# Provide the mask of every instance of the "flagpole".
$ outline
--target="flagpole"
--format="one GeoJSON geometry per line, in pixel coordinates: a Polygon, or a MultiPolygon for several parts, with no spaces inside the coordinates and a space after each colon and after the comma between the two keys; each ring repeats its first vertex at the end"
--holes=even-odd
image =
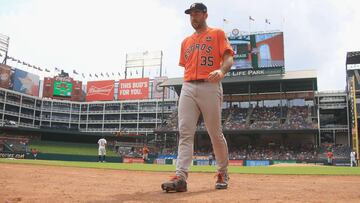
{"type": "Polygon", "coordinates": [[[251,21],[255,21],[254,20],[250,15],[249,18],[249,35],[251,32],[251,21]]]}
{"type": "Polygon", "coordinates": [[[267,26],[268,22],[267,24],[267,19],[265,19],[265,31],[267,31],[267,26]]]}

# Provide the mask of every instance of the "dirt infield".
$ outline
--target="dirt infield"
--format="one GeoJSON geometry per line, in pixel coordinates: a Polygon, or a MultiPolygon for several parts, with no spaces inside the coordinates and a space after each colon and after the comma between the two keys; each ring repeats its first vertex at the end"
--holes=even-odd
{"type": "Polygon", "coordinates": [[[229,190],[215,190],[213,174],[209,173],[190,173],[188,184],[188,193],[165,193],[160,190],[160,183],[168,178],[173,173],[143,172],[138,172],[103,169],[93,169],[65,167],[13,164],[0,164],[0,202],[124,202],[182,202],[186,201],[197,202],[360,202],[360,176],[304,176],[282,175],[251,175],[231,174],[229,190]]]}

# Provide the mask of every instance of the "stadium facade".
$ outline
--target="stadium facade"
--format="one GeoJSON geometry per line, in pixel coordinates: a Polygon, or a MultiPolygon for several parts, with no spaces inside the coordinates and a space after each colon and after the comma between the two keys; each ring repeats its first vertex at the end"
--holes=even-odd
{"type": "MultiPolygon", "coordinates": [[[[281,75],[273,75],[228,77],[223,81],[224,95],[224,110],[235,107],[252,111],[257,107],[271,108],[275,107],[279,114],[272,121],[258,120],[265,123],[263,127],[252,127],[248,126],[224,128],[225,134],[229,135],[246,134],[258,134],[262,135],[271,134],[303,134],[301,140],[310,135],[311,142],[317,145],[326,142],[350,145],[351,137],[349,130],[349,100],[346,92],[317,92],[317,79],[315,71],[289,71],[281,75]],[[273,121],[278,124],[290,123],[287,111],[294,106],[306,106],[308,114],[304,121],[312,125],[301,126],[295,129],[290,126],[278,126],[268,122],[273,121]]],[[[31,96],[8,89],[0,88],[0,113],[1,123],[4,128],[28,128],[41,132],[47,129],[55,129],[60,132],[85,134],[105,134],[110,136],[114,134],[128,136],[144,136],[157,134],[172,133],[176,134],[176,128],[169,130],[162,130],[162,124],[167,125],[166,120],[176,111],[177,99],[152,99],[125,101],[105,101],[79,102],[42,98],[31,96]],[[14,121],[15,125],[7,125],[7,121],[14,121]]],[[[177,93],[181,90],[182,78],[172,78],[163,83],[162,87],[173,87],[177,93]]],[[[250,113],[246,112],[245,125],[259,121],[252,118],[250,113]]],[[[205,133],[204,129],[199,129],[199,133],[205,133]]]]}

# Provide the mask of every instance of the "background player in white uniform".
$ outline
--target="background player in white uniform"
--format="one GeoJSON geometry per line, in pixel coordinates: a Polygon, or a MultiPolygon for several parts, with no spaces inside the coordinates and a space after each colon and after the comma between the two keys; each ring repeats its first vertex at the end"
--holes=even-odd
{"type": "Polygon", "coordinates": [[[350,154],[351,163],[351,167],[356,166],[356,159],[355,156],[356,158],[356,153],[353,151],[351,151],[350,154]]]}
{"type": "Polygon", "coordinates": [[[99,160],[97,161],[102,162],[106,161],[105,160],[106,152],[106,146],[107,142],[103,136],[102,138],[98,140],[98,144],[99,146],[98,150],[99,160]]]}

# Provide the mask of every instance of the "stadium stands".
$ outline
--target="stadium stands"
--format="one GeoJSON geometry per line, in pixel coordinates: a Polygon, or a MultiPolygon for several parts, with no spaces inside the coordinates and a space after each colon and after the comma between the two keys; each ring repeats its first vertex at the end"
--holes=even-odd
{"type": "Polygon", "coordinates": [[[332,151],[334,155],[334,159],[348,159],[350,155],[351,149],[349,146],[347,146],[340,144],[336,144],[324,143],[319,147],[319,151],[321,156],[318,158],[326,159],[326,152],[331,151],[332,151]]]}
{"type": "MultiPolygon", "coordinates": [[[[287,146],[288,147],[282,146],[254,147],[253,147],[249,146],[244,146],[236,148],[229,149],[229,160],[239,160],[243,159],[252,160],[295,160],[299,161],[314,160],[320,160],[318,159],[326,160],[326,156],[324,152],[311,146],[305,146],[307,145],[301,146],[293,147],[287,146]]],[[[212,152],[210,148],[204,149],[198,149],[194,151],[194,156],[208,157],[212,152]]],[[[176,155],[176,150],[162,155],[176,155]]]]}
{"type": "Polygon", "coordinates": [[[7,151],[16,153],[20,153],[28,151],[28,149],[29,137],[21,136],[12,137],[14,136],[8,136],[4,134],[1,134],[0,137],[0,143],[2,150],[0,150],[0,152],[3,151],[7,151]]]}
{"type": "Polygon", "coordinates": [[[315,127],[314,123],[310,120],[309,119],[310,112],[308,107],[306,106],[296,106],[289,109],[288,117],[286,121],[283,126],[283,128],[288,129],[311,129],[315,127]]]}
{"type": "MultiPolygon", "coordinates": [[[[294,106],[289,108],[285,107],[282,108],[278,107],[265,107],[245,108],[233,108],[223,109],[223,116],[225,116],[223,126],[224,130],[258,129],[266,130],[271,129],[317,129],[317,124],[316,120],[312,121],[310,117],[310,111],[311,109],[307,106],[294,106]]],[[[166,120],[163,126],[159,127],[160,130],[177,130],[177,111],[174,111],[166,120]]],[[[198,130],[205,130],[205,126],[201,117],[198,123],[198,130]]]]}
{"type": "Polygon", "coordinates": [[[248,113],[249,109],[239,108],[231,108],[229,109],[224,109],[225,112],[229,112],[227,118],[225,118],[224,129],[233,130],[245,128],[247,127],[246,124],[246,120],[248,113]]]}

